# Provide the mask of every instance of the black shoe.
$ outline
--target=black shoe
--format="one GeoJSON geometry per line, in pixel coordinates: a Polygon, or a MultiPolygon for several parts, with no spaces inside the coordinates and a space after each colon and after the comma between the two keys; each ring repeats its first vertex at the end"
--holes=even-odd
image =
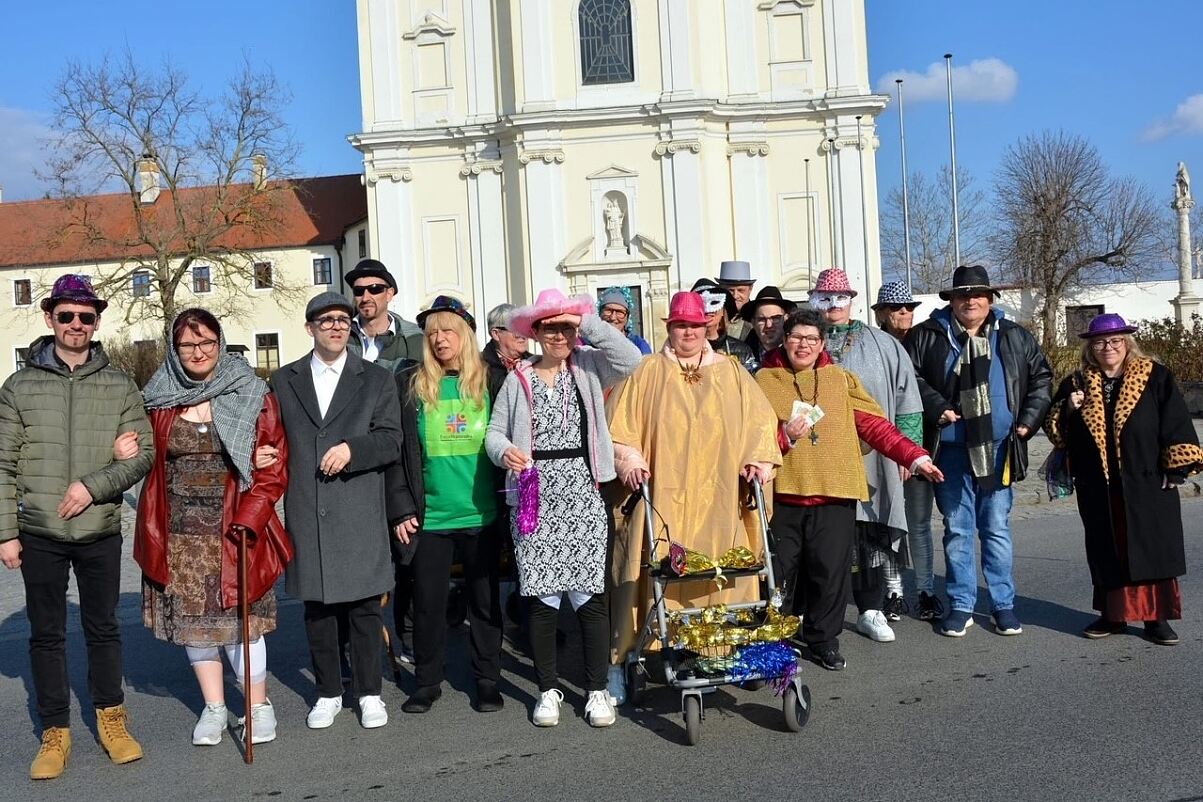
{"type": "Polygon", "coordinates": [[[1126,622],[1115,622],[1109,621],[1103,617],[1100,617],[1083,629],[1083,636],[1089,639],[1101,639],[1116,634],[1123,634],[1127,628],[1126,622]]]}
{"type": "Polygon", "coordinates": [[[839,651],[838,647],[832,646],[816,651],[815,655],[820,665],[828,670],[835,671],[839,671],[845,669],[847,664],[845,659],[839,651]]]}
{"type": "Polygon", "coordinates": [[[402,706],[403,712],[419,714],[429,712],[434,702],[442,696],[441,686],[421,686],[405,702],[402,706]]]}
{"type": "Polygon", "coordinates": [[[925,592],[920,591],[918,594],[918,606],[917,617],[921,620],[933,620],[942,619],[944,615],[944,609],[939,597],[925,592]]]}
{"type": "Polygon", "coordinates": [[[504,700],[497,687],[495,682],[488,680],[479,680],[477,684],[477,696],[475,708],[480,713],[496,712],[502,710],[504,706],[504,700]]]}
{"type": "Polygon", "coordinates": [[[1157,645],[1175,645],[1179,643],[1179,637],[1176,633],[1165,620],[1145,621],[1145,637],[1157,645]]]}
{"type": "Polygon", "coordinates": [[[882,611],[888,621],[895,622],[901,620],[903,615],[909,612],[909,607],[906,601],[898,594],[891,593],[886,598],[882,607],[882,611]]]}

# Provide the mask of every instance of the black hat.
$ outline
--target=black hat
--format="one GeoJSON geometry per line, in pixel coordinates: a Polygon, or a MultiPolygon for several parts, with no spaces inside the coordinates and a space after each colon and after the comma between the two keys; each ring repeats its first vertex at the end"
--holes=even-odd
{"type": "Polygon", "coordinates": [[[416,320],[418,327],[424,329],[426,320],[430,315],[439,312],[449,312],[463,319],[473,331],[477,330],[474,318],[467,310],[464,304],[460,299],[447,295],[438,295],[428,308],[418,313],[416,320]]]}
{"type": "Polygon", "coordinates": [[[728,287],[722,286],[715,281],[708,278],[700,278],[695,283],[691,289],[692,292],[723,293],[726,297],[724,305],[728,320],[734,320],[738,315],[738,309],[736,306],[734,298],[728,287]]]}
{"type": "Polygon", "coordinates": [[[797,307],[796,303],[784,298],[776,286],[768,285],[761,289],[753,300],[747,302],[740,311],[740,316],[745,320],[751,322],[760,306],[766,303],[782,307],[787,313],[792,311],[797,307]]]}
{"type": "Polygon", "coordinates": [[[985,291],[992,293],[996,297],[1000,294],[991,286],[988,273],[985,268],[979,265],[963,265],[956,268],[953,274],[952,285],[949,289],[939,291],[939,297],[946,302],[956,295],[971,294],[985,291]]]}
{"type": "Polygon", "coordinates": [[[365,277],[372,277],[382,279],[396,292],[398,288],[396,281],[383,263],[377,260],[368,258],[358,262],[354,269],[345,275],[345,281],[348,286],[353,286],[356,280],[365,277]]]}

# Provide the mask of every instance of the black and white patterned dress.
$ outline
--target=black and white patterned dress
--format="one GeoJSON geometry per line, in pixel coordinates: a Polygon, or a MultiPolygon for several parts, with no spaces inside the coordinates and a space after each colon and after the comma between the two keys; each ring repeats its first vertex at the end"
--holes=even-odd
{"type": "Polygon", "coordinates": [[[533,419],[532,446],[540,483],[539,516],[536,530],[529,535],[518,534],[515,515],[510,519],[522,595],[537,597],[568,591],[598,594],[604,591],[607,521],[603,501],[591,475],[582,427],[588,425],[571,370],[558,373],[551,388],[532,370],[533,419]],[[565,452],[575,452],[574,456],[560,456],[565,452]]]}

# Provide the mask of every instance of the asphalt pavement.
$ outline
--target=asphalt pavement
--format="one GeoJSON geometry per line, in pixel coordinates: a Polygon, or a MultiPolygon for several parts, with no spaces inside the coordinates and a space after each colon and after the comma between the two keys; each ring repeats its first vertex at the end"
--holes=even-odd
{"type": "MultiPolygon", "coordinates": [[[[72,687],[86,702],[73,708],[74,751],[66,774],[60,780],[34,784],[27,771],[38,742],[26,641],[28,634],[19,572],[0,573],[0,707],[6,718],[0,762],[0,799],[27,800],[441,800],[884,800],[1155,800],[1169,802],[1203,799],[1203,581],[1196,572],[1182,579],[1185,619],[1177,624],[1181,645],[1157,647],[1141,638],[1139,627],[1101,641],[1086,641],[1079,632],[1093,617],[1078,516],[1073,500],[1018,506],[1015,515],[1015,569],[1024,634],[1005,638],[992,632],[983,590],[975,625],[962,640],[940,637],[928,624],[909,618],[895,625],[897,642],[878,645],[848,630],[842,639],[848,670],[833,674],[806,662],[802,668],[814,702],[809,722],[799,735],[785,730],[780,701],[771,690],[723,689],[707,698],[700,744],[686,746],[678,693],[652,685],[645,708],[622,707],[615,727],[594,731],[583,721],[579,643],[571,627],[560,657],[569,690],[560,726],[541,730],[528,723],[536,689],[530,660],[508,644],[503,661],[505,710],[481,715],[470,709],[466,628],[460,627],[449,640],[449,682],[443,697],[427,716],[406,715],[399,709],[414,682],[406,670],[399,686],[386,680],[384,695],[391,717],[388,727],[368,732],[347,709],[327,731],[308,731],[303,719],[314,696],[299,603],[281,599],[279,630],[268,637],[270,690],[280,723],[278,741],[257,747],[254,766],[245,766],[231,737],[212,748],[192,747],[189,734],[202,703],[183,650],[154,640],[140,623],[137,570],[131,559],[125,565],[121,606],[128,706],[147,757],[133,765],[112,766],[99,748],[87,693],[85,649],[74,604],[70,612],[68,644],[72,687]]],[[[1184,500],[1189,566],[1203,561],[1203,499],[1184,500]]],[[[231,686],[231,707],[241,700],[231,686]]]]}

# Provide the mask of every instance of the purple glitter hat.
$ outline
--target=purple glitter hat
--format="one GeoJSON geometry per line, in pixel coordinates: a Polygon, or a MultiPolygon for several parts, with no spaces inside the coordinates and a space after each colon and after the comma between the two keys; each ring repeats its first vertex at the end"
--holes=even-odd
{"type": "Polygon", "coordinates": [[[56,304],[64,301],[85,304],[92,304],[100,315],[108,306],[107,302],[97,297],[88,277],[76,274],[65,274],[56,280],[49,296],[41,301],[41,307],[44,312],[51,312],[56,304]]]}
{"type": "Polygon", "coordinates": [[[1137,328],[1128,324],[1120,315],[1112,313],[1105,313],[1095,317],[1090,321],[1087,332],[1079,334],[1080,338],[1087,339],[1102,336],[1136,333],[1137,328]]]}

